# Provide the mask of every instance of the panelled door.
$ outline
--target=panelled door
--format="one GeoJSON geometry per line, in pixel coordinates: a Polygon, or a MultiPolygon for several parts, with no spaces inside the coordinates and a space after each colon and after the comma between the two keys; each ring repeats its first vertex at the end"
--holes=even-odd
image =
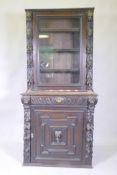
{"type": "Polygon", "coordinates": [[[51,164],[63,164],[65,160],[65,164],[80,163],[82,162],[83,158],[83,145],[84,119],[85,114],[82,110],[78,111],[66,110],[61,109],[53,110],[50,109],[44,110],[39,109],[39,107],[32,107],[31,111],[32,115],[31,122],[31,162],[34,163],[43,163],[45,162],[51,164]]]}

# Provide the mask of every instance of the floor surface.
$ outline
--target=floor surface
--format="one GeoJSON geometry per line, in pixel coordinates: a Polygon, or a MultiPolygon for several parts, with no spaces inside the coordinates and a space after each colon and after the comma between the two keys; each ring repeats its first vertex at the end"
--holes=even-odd
{"type": "Polygon", "coordinates": [[[51,174],[52,175],[76,175],[80,174],[81,175],[117,175],[117,145],[95,145],[94,148],[93,167],[92,169],[71,168],[64,168],[44,167],[26,167],[22,166],[22,146],[21,142],[17,143],[19,142],[8,141],[10,142],[2,142],[0,145],[0,174],[3,175],[47,175],[51,174]]]}

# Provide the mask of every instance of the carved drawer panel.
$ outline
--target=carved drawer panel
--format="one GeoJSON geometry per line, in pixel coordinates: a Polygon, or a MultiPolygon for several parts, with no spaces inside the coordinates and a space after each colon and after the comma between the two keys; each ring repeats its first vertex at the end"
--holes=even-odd
{"type": "Polygon", "coordinates": [[[87,103],[87,97],[85,96],[31,96],[31,104],[37,105],[35,104],[44,105],[86,105],[87,103]]]}
{"type": "Polygon", "coordinates": [[[31,162],[34,163],[39,163],[43,161],[47,161],[49,160],[54,161],[58,161],[58,163],[60,163],[59,161],[66,160],[72,162],[76,161],[77,162],[81,162],[82,160],[83,139],[84,115],[83,111],[74,111],[76,112],[70,111],[55,110],[51,111],[51,110],[47,111],[39,110],[35,108],[32,109],[32,114],[31,125],[33,136],[31,143],[31,162]]]}

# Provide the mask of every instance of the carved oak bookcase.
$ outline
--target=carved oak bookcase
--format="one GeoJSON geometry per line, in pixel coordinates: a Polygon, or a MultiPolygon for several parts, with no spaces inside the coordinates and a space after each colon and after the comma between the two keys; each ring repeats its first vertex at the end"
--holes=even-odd
{"type": "Polygon", "coordinates": [[[26,23],[27,45],[27,91],[22,94],[22,102],[24,106],[24,165],[58,166],[77,167],[92,167],[93,126],[94,110],[97,101],[97,96],[92,89],[93,69],[93,8],[86,8],[84,9],[56,9],[26,10],[26,23]]]}

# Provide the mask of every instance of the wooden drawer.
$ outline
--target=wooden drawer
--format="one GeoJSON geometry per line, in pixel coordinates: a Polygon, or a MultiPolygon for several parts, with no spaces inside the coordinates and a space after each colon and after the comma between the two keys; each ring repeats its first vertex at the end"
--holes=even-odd
{"type": "Polygon", "coordinates": [[[75,106],[80,105],[87,105],[87,97],[85,96],[31,96],[31,104],[34,105],[77,105],[75,106]]]}

